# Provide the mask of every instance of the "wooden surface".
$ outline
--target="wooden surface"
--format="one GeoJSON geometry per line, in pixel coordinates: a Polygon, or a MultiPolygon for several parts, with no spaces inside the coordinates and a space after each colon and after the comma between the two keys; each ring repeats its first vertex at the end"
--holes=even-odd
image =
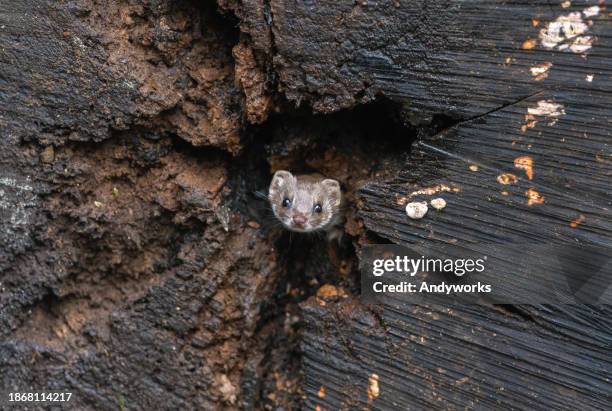
{"type": "Polygon", "coordinates": [[[415,122],[425,121],[437,114],[446,114],[456,118],[475,116],[517,101],[543,89],[578,90],[610,90],[610,23],[607,9],[601,8],[596,15],[586,9],[598,3],[594,1],[573,1],[568,8],[547,0],[527,1],[491,1],[473,0],[460,2],[449,0],[425,1],[350,1],[298,2],[278,0],[271,1],[272,29],[274,36],[274,67],[279,75],[281,87],[292,101],[311,101],[315,110],[325,112],[333,111],[383,96],[403,103],[415,122]],[[568,39],[562,36],[551,42],[551,36],[571,12],[580,26],[581,34],[568,39]],[[589,50],[570,49],[578,37],[590,37],[579,42],[593,42],[589,50]],[[541,73],[533,75],[531,69],[546,63],[552,63],[546,76],[541,73]],[[585,84],[586,75],[595,75],[591,84],[585,84]]]}
{"type": "MultiPolygon", "coordinates": [[[[612,65],[610,11],[595,1],[552,1],[502,0],[358,1],[218,0],[227,14],[218,16],[214,2],[148,1],[113,2],[11,0],[0,14],[0,391],[71,388],[78,409],[296,409],[304,391],[305,409],[533,409],[605,409],[610,402],[610,308],[578,306],[435,307],[407,306],[397,301],[369,309],[353,295],[342,302],[310,300],[297,310],[297,301],[334,276],[324,263],[325,247],[289,252],[233,204],[249,202],[245,192],[267,187],[270,161],[255,147],[276,134],[302,155],[316,136],[343,153],[339,138],[365,122],[380,133],[373,140],[385,143],[370,152],[362,133],[351,133],[356,149],[344,158],[369,169],[370,164],[357,158],[362,150],[378,161],[380,175],[396,175],[385,182],[370,182],[357,194],[365,227],[383,241],[434,251],[442,243],[460,242],[474,249],[479,241],[607,245],[610,239],[610,73],[612,65]],[[402,196],[442,184],[452,189],[413,199],[447,198],[446,211],[415,221],[405,218],[402,196]],[[246,125],[252,101],[265,103],[254,113],[266,117],[268,96],[279,105],[263,127],[246,125]],[[412,140],[415,126],[424,126],[407,164],[395,165],[412,140]],[[551,43],[551,32],[561,26],[582,33],[551,43]],[[532,178],[513,161],[526,155],[533,161],[532,178]],[[403,123],[409,125],[405,141],[387,150],[403,123]],[[497,183],[502,173],[516,174],[516,184],[497,183]],[[537,190],[536,204],[527,205],[527,190],[537,190]],[[294,348],[301,334],[303,362],[294,348]],[[382,106],[391,108],[388,116],[377,115],[382,106]],[[352,108],[336,115],[310,116],[352,108]],[[246,156],[233,157],[241,147],[246,156]]],[[[331,175],[362,176],[313,151],[313,168],[326,168],[331,175]]]]}
{"type": "MultiPolygon", "coordinates": [[[[473,121],[464,122],[433,137],[418,142],[408,163],[395,180],[389,183],[368,185],[362,189],[363,207],[361,211],[366,227],[385,238],[426,255],[445,256],[449,246],[457,249],[458,256],[486,255],[489,259],[490,276],[503,278],[497,285],[504,287],[506,295],[513,295],[512,301],[521,303],[571,301],[571,293],[557,299],[545,298],[543,291],[556,294],[560,280],[558,271],[559,254],[589,246],[603,247],[603,254],[610,254],[612,223],[610,201],[610,182],[611,167],[607,145],[610,135],[606,127],[609,117],[608,109],[600,107],[589,99],[581,103],[578,93],[548,94],[543,93],[473,121]],[[525,114],[540,101],[562,101],[566,114],[558,117],[539,119],[533,128],[521,131],[525,114]],[[432,208],[422,220],[407,219],[403,204],[414,201],[430,201],[435,198],[444,198],[448,206],[440,212],[432,208]],[[531,159],[531,171],[515,166],[516,158],[531,159]],[[587,110],[592,121],[581,124],[580,119],[587,110]],[[533,300],[529,291],[530,286],[543,297],[533,300]],[[504,185],[504,175],[510,181],[517,180],[504,185]]],[[[609,270],[601,285],[604,289],[610,284],[609,270]]]]}
{"type": "Polygon", "coordinates": [[[324,410],[353,409],[398,410],[443,409],[518,409],[541,410],[559,409],[606,410],[611,400],[610,315],[609,306],[602,309],[555,307],[543,308],[521,315],[474,306],[441,307],[405,306],[369,311],[357,302],[349,301],[321,306],[314,300],[305,307],[306,332],[303,344],[307,409],[313,409],[317,406],[324,410]],[[368,389],[373,374],[378,376],[379,396],[368,399],[368,389]]]}
{"type": "MultiPolygon", "coordinates": [[[[361,190],[361,215],[367,228],[385,240],[431,255],[454,244],[472,252],[492,251],[499,259],[529,263],[524,256],[509,253],[507,244],[523,244],[527,256],[530,244],[612,246],[611,195],[611,79],[610,24],[608,11],[601,7],[597,15],[588,17],[595,2],[573,2],[569,8],[551,2],[438,2],[404,4],[393,11],[413,35],[412,42],[405,42],[407,32],[396,32],[396,41],[360,56],[344,55],[346,40],[339,41],[342,69],[331,68],[337,61],[317,63],[314,71],[339,74],[324,84],[349,90],[347,101],[376,92],[403,103],[407,118],[425,118],[428,113],[441,113],[456,119],[453,125],[416,141],[410,158],[391,181],[367,183],[361,190]],[[592,48],[579,53],[543,45],[542,29],[571,15],[589,28],[583,35],[593,36],[592,48]],[[431,208],[422,220],[408,220],[404,208],[407,201],[426,201],[440,197],[448,203],[441,213],[431,208]],[[347,84],[342,78],[343,69],[360,74],[370,86],[347,84]]],[[[384,304],[368,308],[356,300],[321,305],[314,298],[305,305],[307,327],[303,344],[308,406],[324,409],[606,409],[612,398],[609,307],[523,305],[499,307],[473,306],[413,306],[390,298],[384,304]],[[372,373],[379,377],[379,396],[367,395],[372,373]]],[[[357,27],[372,23],[372,38],[364,34],[356,40],[378,38],[376,22],[375,13],[393,13],[381,6],[350,11],[344,21],[357,27]]],[[[321,96],[319,87],[310,96],[318,110],[331,110],[344,103],[321,96]]],[[[311,69],[310,65],[292,66],[289,58],[282,61],[291,81],[311,69]]],[[[297,25],[279,28],[281,41],[292,33],[304,33],[311,26],[297,25]]],[[[555,255],[529,256],[546,265],[555,255]]],[[[283,50],[279,53],[311,53],[300,49],[283,50]]],[[[317,37],[335,36],[324,30],[317,37]]],[[[570,48],[576,38],[563,40],[570,48]]]]}

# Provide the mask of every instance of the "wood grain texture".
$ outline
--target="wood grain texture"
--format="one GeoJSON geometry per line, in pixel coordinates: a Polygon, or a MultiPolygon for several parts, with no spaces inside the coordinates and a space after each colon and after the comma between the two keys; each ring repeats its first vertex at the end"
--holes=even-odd
{"type": "MultiPolygon", "coordinates": [[[[481,252],[521,264],[553,262],[554,255],[529,255],[529,244],[612,246],[610,118],[612,54],[610,50],[611,24],[602,3],[596,16],[589,16],[597,2],[573,2],[569,9],[550,2],[489,1],[447,2],[440,1],[381,6],[339,6],[326,19],[343,17],[339,35],[323,29],[317,35],[322,48],[339,57],[298,67],[290,62],[314,51],[304,48],[278,49],[291,57],[279,60],[292,96],[308,96],[317,110],[329,111],[382,95],[402,103],[413,124],[441,113],[458,119],[455,124],[433,136],[423,136],[415,144],[409,160],[391,181],[369,183],[361,189],[361,212],[366,228],[388,241],[431,255],[453,245],[475,253],[481,252]],[[587,25],[584,36],[592,36],[592,48],[582,52],[571,52],[576,36],[545,48],[546,34],[569,18],[587,25]],[[410,220],[403,209],[408,201],[428,201],[440,197],[447,200],[444,211],[432,210],[421,220],[410,220]],[[507,244],[524,244],[525,254],[511,253],[507,244]],[[392,41],[383,40],[378,48],[370,46],[385,33],[392,41]],[[376,25],[382,15],[392,23],[376,25]],[[368,23],[372,24],[369,33],[361,30],[368,23]],[[359,45],[350,53],[348,44],[359,45]]],[[[612,365],[606,353],[612,341],[609,323],[609,307],[520,305],[504,307],[466,306],[441,307],[409,305],[390,297],[384,304],[368,309],[355,300],[321,306],[313,298],[305,307],[307,328],[303,345],[308,406],[324,409],[606,409],[610,401],[612,365]],[[378,374],[380,396],[367,395],[370,375],[378,374]]],[[[315,36],[311,23],[277,25],[276,41],[315,36]]],[[[511,279],[511,263],[501,275],[511,279]]]]}
{"type": "Polygon", "coordinates": [[[598,14],[585,16],[584,10],[598,3],[591,1],[573,1],[568,9],[550,1],[402,1],[390,0],[361,2],[345,1],[298,1],[272,0],[271,5],[274,65],[280,80],[280,85],[290,100],[311,102],[316,111],[328,112],[353,106],[383,96],[404,104],[416,123],[430,119],[434,114],[445,113],[460,119],[482,114],[546,88],[559,87],[566,90],[603,89],[602,83],[584,84],[586,75],[594,75],[598,81],[610,82],[610,23],[607,11],[602,8],[598,14]],[[592,49],[570,51],[571,44],[578,36],[560,41],[557,46],[541,39],[540,33],[559,18],[566,19],[571,14],[589,27],[581,34],[592,39],[592,49]],[[547,75],[533,76],[531,68],[547,62],[553,64],[547,75]]]}
{"type": "Polygon", "coordinates": [[[527,409],[531,410],[570,409],[606,410],[611,399],[610,370],[612,366],[608,352],[610,344],[610,306],[595,310],[585,306],[571,309],[559,307],[541,309],[524,317],[477,306],[432,307],[409,305],[387,306],[375,311],[369,311],[354,300],[320,306],[312,299],[304,308],[307,327],[303,344],[304,353],[306,409],[314,409],[317,405],[323,410],[353,409],[400,410],[425,409],[527,409]],[[372,375],[378,376],[378,397],[367,396],[372,375]]]}
{"type": "Polygon", "coordinates": [[[610,178],[612,174],[610,151],[609,108],[598,105],[600,100],[577,93],[542,93],[484,117],[457,125],[432,138],[418,141],[409,162],[393,182],[366,185],[362,191],[365,204],[362,211],[366,226],[397,243],[433,247],[432,238],[443,242],[456,241],[466,244],[481,242],[587,243],[609,246],[612,227],[610,204],[610,178]],[[448,205],[442,212],[431,211],[423,220],[408,220],[401,202],[427,200],[437,197],[445,198],[448,205]],[[521,128],[530,109],[543,101],[554,101],[563,106],[566,114],[556,117],[544,116],[537,119],[535,126],[523,132],[521,128]],[[532,162],[530,179],[526,170],[515,165],[516,158],[529,158],[532,162]],[[540,194],[542,204],[530,203],[527,193],[530,189],[540,194]],[[499,181],[505,173],[516,177],[516,183],[503,184],[499,181]],[[428,189],[432,194],[414,194],[428,189]]]}

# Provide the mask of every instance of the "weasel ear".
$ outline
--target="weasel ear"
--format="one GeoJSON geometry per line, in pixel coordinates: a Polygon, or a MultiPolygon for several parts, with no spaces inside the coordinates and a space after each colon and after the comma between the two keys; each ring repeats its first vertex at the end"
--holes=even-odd
{"type": "Polygon", "coordinates": [[[283,187],[288,185],[291,180],[293,179],[293,175],[289,172],[284,170],[278,170],[274,175],[271,182],[269,189],[270,192],[279,190],[283,187]]]}
{"type": "Polygon", "coordinates": [[[324,179],[321,183],[325,188],[327,192],[331,203],[333,207],[339,207],[341,203],[341,198],[342,194],[340,185],[338,181],[331,179],[324,179]]]}

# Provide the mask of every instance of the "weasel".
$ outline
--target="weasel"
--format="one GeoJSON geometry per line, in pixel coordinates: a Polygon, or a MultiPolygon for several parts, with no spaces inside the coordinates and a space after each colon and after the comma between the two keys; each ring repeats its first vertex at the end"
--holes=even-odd
{"type": "Polygon", "coordinates": [[[292,231],[304,233],[319,231],[326,231],[330,240],[341,236],[342,230],[337,227],[343,220],[341,209],[342,203],[342,195],[340,184],[335,180],[316,175],[305,175],[295,176],[286,170],[281,170],[274,173],[269,189],[268,198],[274,214],[284,227],[292,231]]]}

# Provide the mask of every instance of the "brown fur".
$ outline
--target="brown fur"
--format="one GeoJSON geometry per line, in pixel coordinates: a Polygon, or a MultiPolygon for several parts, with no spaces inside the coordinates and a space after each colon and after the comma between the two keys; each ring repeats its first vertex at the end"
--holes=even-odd
{"type": "Polygon", "coordinates": [[[310,175],[294,176],[289,171],[280,170],[275,173],[270,184],[268,198],[275,216],[289,230],[301,232],[312,232],[322,230],[328,231],[334,228],[342,219],[341,215],[342,195],[339,183],[335,180],[325,178],[318,175],[310,175]],[[283,206],[283,199],[288,199],[291,204],[287,207],[283,206]],[[316,212],[315,207],[318,203],[321,207],[321,213],[316,212]]]}

